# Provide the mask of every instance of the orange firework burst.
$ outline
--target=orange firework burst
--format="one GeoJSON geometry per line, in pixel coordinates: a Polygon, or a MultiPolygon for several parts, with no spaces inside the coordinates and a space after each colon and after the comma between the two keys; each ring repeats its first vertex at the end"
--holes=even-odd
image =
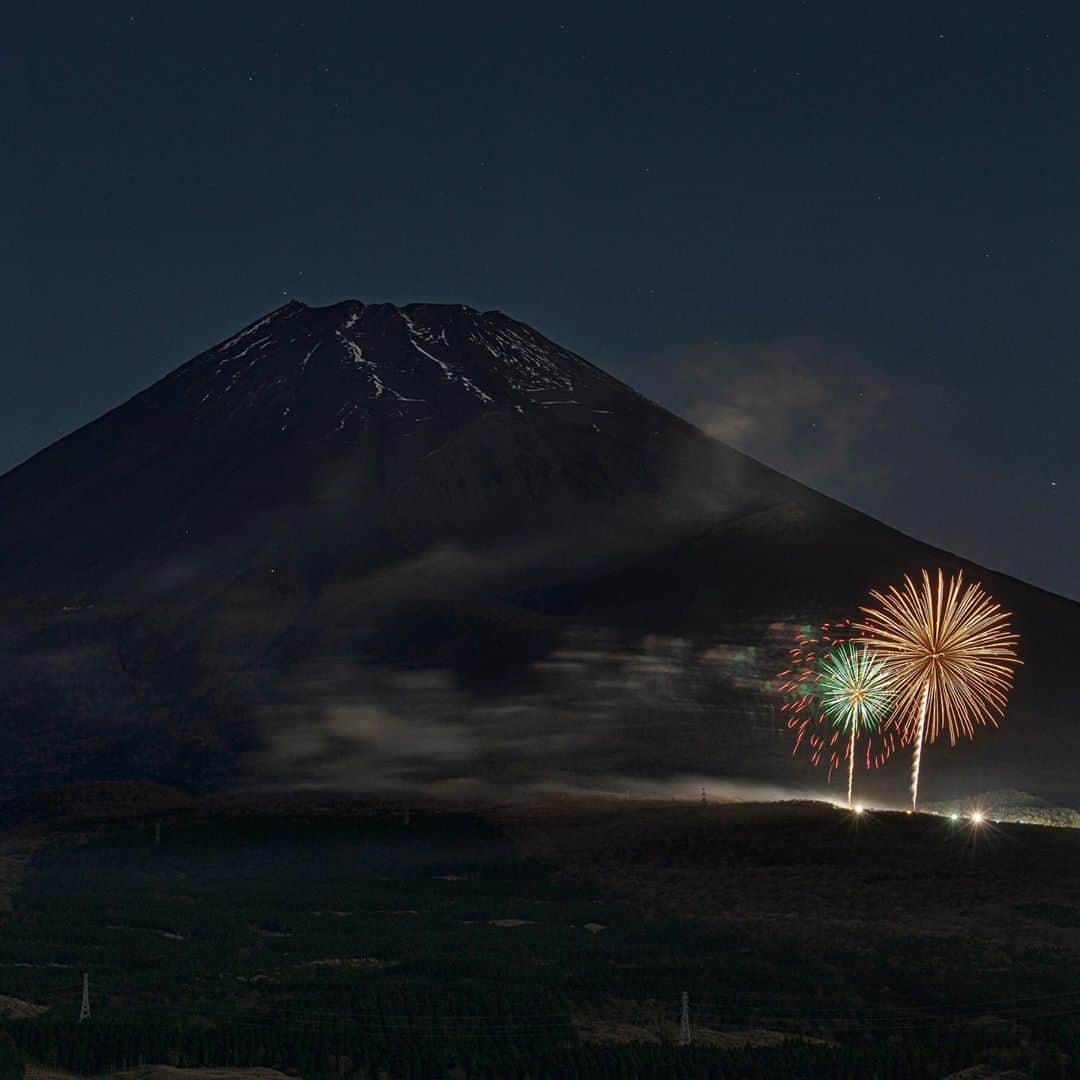
{"type": "Polygon", "coordinates": [[[838,649],[852,641],[854,632],[850,619],[842,622],[823,624],[819,630],[804,626],[789,651],[789,665],[777,675],[777,689],[784,699],[779,708],[787,716],[787,726],[795,735],[792,754],[805,746],[815,767],[826,762],[828,778],[847,761],[849,773],[849,803],[851,774],[857,753],[867,769],[879,767],[887,760],[900,740],[899,733],[888,718],[879,724],[861,726],[857,732],[836,721],[829,714],[822,692],[822,679],[828,676],[831,660],[838,649]]]}
{"type": "Polygon", "coordinates": [[[866,622],[856,624],[860,642],[873,649],[886,663],[895,700],[893,717],[906,741],[913,740],[912,805],[916,804],[923,742],[933,742],[946,731],[953,746],[961,734],[973,737],[975,724],[995,724],[1004,711],[1014,666],[1020,663],[1015,648],[1019,636],[1009,630],[1009,615],[976,583],[964,584],[962,572],[947,579],[939,568],[935,587],[929,572],[924,569],[920,586],[906,576],[903,588],[890,587],[887,593],[871,592],[877,607],[862,607],[866,622]]]}

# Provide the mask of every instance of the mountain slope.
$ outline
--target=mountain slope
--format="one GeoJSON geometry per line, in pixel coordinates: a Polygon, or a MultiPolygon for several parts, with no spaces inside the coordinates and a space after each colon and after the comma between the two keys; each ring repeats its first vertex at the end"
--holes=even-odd
{"type": "MultiPolygon", "coordinates": [[[[795,623],[850,614],[868,589],[926,565],[963,565],[813,492],[716,442],[578,357],[503,314],[442,305],[369,305],[350,301],[322,309],[288,303],[1,478],[0,594],[3,598],[5,781],[18,791],[70,779],[147,778],[196,786],[249,782],[375,787],[419,783],[471,791],[478,783],[607,782],[626,776],[713,772],[812,784],[814,777],[787,759],[787,741],[764,686],[795,623]]],[[[1038,748],[1073,736],[1065,667],[1080,638],[1077,606],[974,568],[1017,613],[1026,659],[1007,726],[949,757],[949,785],[968,773],[983,787],[1008,782],[1061,794],[1072,780],[1038,748]]]]}

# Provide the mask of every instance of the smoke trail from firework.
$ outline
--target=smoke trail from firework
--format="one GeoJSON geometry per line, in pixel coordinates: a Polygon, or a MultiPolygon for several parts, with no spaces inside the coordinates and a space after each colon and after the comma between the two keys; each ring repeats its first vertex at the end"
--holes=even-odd
{"type": "Polygon", "coordinates": [[[916,807],[924,741],[933,742],[946,731],[953,746],[961,734],[973,737],[975,724],[994,724],[1003,714],[1015,666],[1020,663],[1016,653],[1017,635],[1009,629],[1010,614],[993,601],[978,583],[964,584],[962,572],[947,578],[939,568],[935,585],[926,569],[918,586],[906,575],[903,588],[890,587],[886,593],[870,592],[877,606],[861,608],[866,620],[857,624],[858,640],[884,659],[895,698],[893,719],[914,745],[911,788],[912,808],[916,807]]]}

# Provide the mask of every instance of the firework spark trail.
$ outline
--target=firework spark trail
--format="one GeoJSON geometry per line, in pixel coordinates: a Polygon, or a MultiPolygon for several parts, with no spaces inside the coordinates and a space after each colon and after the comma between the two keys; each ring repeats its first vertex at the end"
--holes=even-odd
{"type": "MultiPolygon", "coordinates": [[[[808,747],[812,763],[817,766],[830,746],[830,726],[820,709],[816,691],[820,680],[819,660],[835,644],[850,637],[850,627],[848,623],[834,624],[825,623],[818,632],[810,627],[804,627],[797,637],[795,646],[789,649],[790,665],[778,674],[780,694],[788,699],[780,706],[781,712],[787,714],[787,725],[796,735],[792,751],[794,756],[804,744],[808,747]]],[[[839,762],[834,751],[829,757],[828,779],[839,762]]]]}
{"type": "Polygon", "coordinates": [[[1009,629],[1009,615],[976,583],[964,584],[962,572],[947,580],[939,568],[935,587],[929,572],[924,569],[920,586],[906,575],[901,590],[892,585],[886,593],[870,592],[878,607],[862,607],[866,622],[856,624],[857,640],[873,649],[886,662],[895,699],[893,716],[903,732],[913,741],[912,806],[916,808],[923,742],[933,742],[946,731],[953,746],[961,734],[973,737],[975,724],[995,724],[1004,711],[1014,667],[1020,663],[1015,650],[1018,636],[1009,629]]]}
{"type": "Polygon", "coordinates": [[[910,790],[912,799],[912,809],[916,809],[922,750],[925,731],[925,724],[930,684],[928,680],[923,687],[917,725],[914,737],[914,748],[910,790]]]}
{"type": "Polygon", "coordinates": [[[854,769],[855,753],[857,733],[857,728],[855,724],[852,724],[849,751],[848,786],[847,798],[849,808],[853,803],[853,791],[854,769]]]}

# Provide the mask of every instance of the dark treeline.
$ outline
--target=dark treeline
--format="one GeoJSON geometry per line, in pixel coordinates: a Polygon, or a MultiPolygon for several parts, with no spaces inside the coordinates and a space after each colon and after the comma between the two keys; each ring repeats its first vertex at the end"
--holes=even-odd
{"type": "Polygon", "coordinates": [[[160,1063],[181,1066],[263,1066],[312,1080],[386,1078],[761,1077],[931,1080],[979,1063],[1024,1069],[1039,1080],[1060,1080],[1080,1058],[1080,999],[1067,958],[1042,950],[1001,951],[974,940],[900,936],[868,948],[813,952],[795,940],[653,918],[584,886],[552,880],[541,867],[516,859],[503,837],[462,816],[403,819],[242,820],[166,827],[158,845],[151,830],[118,825],[88,842],[53,848],[38,856],[10,914],[0,921],[0,993],[49,1008],[40,1015],[6,1022],[11,1041],[0,1041],[0,1065],[19,1076],[18,1056],[88,1075],[160,1063]],[[790,1036],[780,1046],[676,1046],[679,994],[691,994],[692,1021],[703,1039],[760,1028],[790,1036]],[[93,1019],[77,1023],[83,971],[89,973],[93,1019]],[[588,1041],[603,1026],[621,1027],[628,1042],[588,1041]]]}
{"type": "MultiPolygon", "coordinates": [[[[90,1075],[157,1062],[184,1067],[217,1066],[263,1066],[315,1080],[352,1076],[358,1080],[434,1080],[438,1078],[613,1078],[712,1077],[721,1078],[784,1077],[790,1080],[836,1078],[888,1080],[935,1080],[983,1055],[995,1056],[985,1036],[962,1033],[867,1039],[853,1045],[818,1045],[795,1041],[769,1048],[724,1049],[650,1044],[604,1045],[557,1043],[536,1036],[482,1037],[379,1036],[295,1025],[219,1027],[144,1017],[80,1025],[69,1022],[19,1022],[11,1029],[22,1050],[34,1060],[90,1075]]],[[[1003,1055],[1009,1065],[1022,1065],[1037,1080],[1063,1080],[1067,1059],[1038,1044],[1003,1055]]]]}

